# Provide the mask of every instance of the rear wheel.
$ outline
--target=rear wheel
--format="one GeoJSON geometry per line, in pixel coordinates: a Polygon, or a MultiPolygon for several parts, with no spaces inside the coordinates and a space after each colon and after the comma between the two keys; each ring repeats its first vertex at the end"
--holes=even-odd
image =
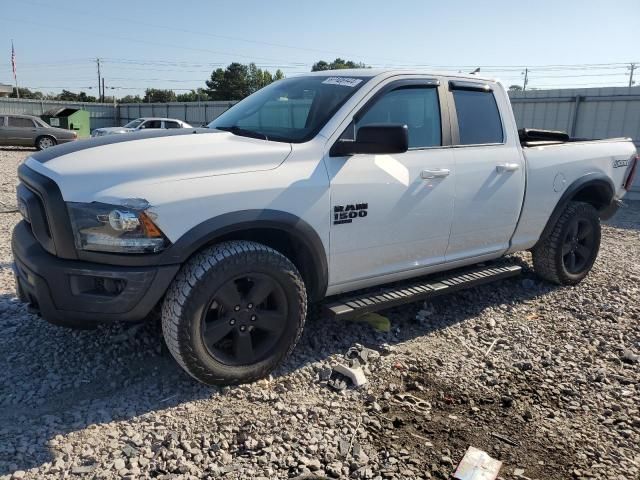
{"type": "Polygon", "coordinates": [[[163,304],[162,315],[163,333],[169,350],[181,366],[196,379],[206,384],[224,384],[249,382],[266,375],[283,361],[293,349],[302,331],[306,315],[307,302],[305,286],[295,266],[279,252],[259,243],[244,241],[233,241],[220,244],[202,251],[185,264],[170,287],[163,304]]]}
{"type": "Polygon", "coordinates": [[[38,150],[42,150],[53,147],[57,144],[56,140],[53,137],[49,136],[41,136],[36,140],[35,145],[38,150]]]}
{"type": "Polygon", "coordinates": [[[581,202],[570,202],[558,219],[551,232],[545,240],[532,250],[534,269],[541,277],[554,283],[571,285],[579,283],[590,271],[596,259],[599,250],[601,235],[601,227],[598,212],[592,205],[581,202]]]}

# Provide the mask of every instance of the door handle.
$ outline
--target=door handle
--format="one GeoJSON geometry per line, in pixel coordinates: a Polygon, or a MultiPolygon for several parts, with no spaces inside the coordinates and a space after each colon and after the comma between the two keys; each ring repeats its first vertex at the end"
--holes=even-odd
{"type": "Polygon", "coordinates": [[[442,178],[446,177],[450,174],[450,170],[448,169],[434,169],[432,170],[423,170],[421,173],[421,178],[426,180],[427,179],[442,178]]]}
{"type": "Polygon", "coordinates": [[[502,173],[511,172],[518,170],[520,166],[516,163],[507,163],[503,164],[500,164],[496,166],[496,170],[498,173],[502,173]]]}

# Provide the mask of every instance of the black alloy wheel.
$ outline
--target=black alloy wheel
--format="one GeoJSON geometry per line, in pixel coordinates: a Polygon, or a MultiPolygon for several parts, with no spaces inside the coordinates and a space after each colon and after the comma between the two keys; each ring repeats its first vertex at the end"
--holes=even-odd
{"type": "Polygon", "coordinates": [[[591,261],[593,256],[595,243],[595,230],[589,221],[581,218],[574,218],[569,225],[564,240],[562,248],[563,263],[568,273],[572,274],[576,274],[584,270],[585,266],[591,261]]]}
{"type": "Polygon", "coordinates": [[[249,365],[261,360],[273,349],[282,335],[287,324],[288,308],[285,294],[283,288],[276,279],[266,274],[253,273],[249,276],[243,276],[232,279],[227,282],[213,294],[211,301],[203,313],[201,333],[203,342],[213,358],[222,363],[230,366],[249,365]]]}

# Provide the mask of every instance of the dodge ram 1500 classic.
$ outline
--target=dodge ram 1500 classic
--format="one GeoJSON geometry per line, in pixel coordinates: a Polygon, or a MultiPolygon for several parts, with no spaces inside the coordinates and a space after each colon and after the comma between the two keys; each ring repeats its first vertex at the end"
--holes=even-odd
{"type": "Polygon", "coordinates": [[[49,322],[80,327],[111,320],[140,321],[160,311],[164,336],[171,354],[190,375],[205,383],[247,382],[266,375],[290,353],[302,332],[309,302],[324,302],[327,313],[344,318],[517,274],[521,267],[490,262],[516,251],[531,250],[535,270],[546,280],[567,286],[581,281],[591,269],[600,246],[600,219],[611,217],[632,181],[638,154],[629,138],[588,141],[557,132],[517,129],[506,91],[499,82],[467,75],[364,69],[320,72],[277,81],[241,101],[203,129],[182,129],[106,137],[60,146],[34,154],[19,167],[18,206],[24,218],[15,228],[12,239],[18,295],[49,322]]]}

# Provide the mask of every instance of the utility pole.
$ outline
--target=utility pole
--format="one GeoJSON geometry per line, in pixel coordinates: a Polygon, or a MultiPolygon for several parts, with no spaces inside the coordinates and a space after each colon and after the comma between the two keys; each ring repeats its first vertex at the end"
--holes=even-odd
{"type": "Polygon", "coordinates": [[[634,70],[636,69],[637,65],[638,64],[632,63],[631,63],[629,68],[630,72],[629,83],[629,87],[632,87],[634,83],[633,80],[634,70]]]}
{"type": "Polygon", "coordinates": [[[101,102],[104,103],[106,97],[105,96],[105,80],[103,76],[102,79],[102,89],[101,98],[101,102]]]}
{"type": "Polygon", "coordinates": [[[98,82],[98,100],[100,100],[101,96],[101,82],[102,84],[101,77],[100,64],[100,60],[98,57],[96,60],[97,64],[98,82]]]}
{"type": "Polygon", "coordinates": [[[526,91],[526,89],[528,82],[528,68],[525,68],[524,74],[523,91],[526,91]]]}

